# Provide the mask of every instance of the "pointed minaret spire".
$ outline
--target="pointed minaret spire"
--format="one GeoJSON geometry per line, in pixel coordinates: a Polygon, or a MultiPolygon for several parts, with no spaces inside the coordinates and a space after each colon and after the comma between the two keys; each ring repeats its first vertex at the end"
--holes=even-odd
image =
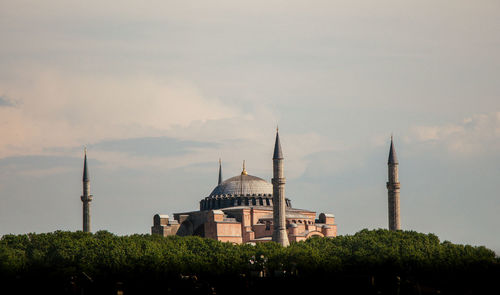
{"type": "Polygon", "coordinates": [[[84,151],[84,161],[83,178],[83,182],[87,182],[89,181],[87,165],[87,149],[85,146],[84,151]]]}
{"type": "Polygon", "coordinates": [[[388,164],[398,164],[398,161],[395,149],[394,146],[392,133],[391,136],[391,142],[389,154],[388,160],[388,164]]]}
{"type": "Polygon", "coordinates": [[[274,150],[273,159],[283,159],[283,155],[280,142],[278,128],[277,126],[276,131],[276,137],[274,150]]]}
{"type": "Polygon", "coordinates": [[[219,171],[218,180],[218,184],[219,186],[222,182],[222,169],[221,164],[221,160],[219,157],[219,171]]]}

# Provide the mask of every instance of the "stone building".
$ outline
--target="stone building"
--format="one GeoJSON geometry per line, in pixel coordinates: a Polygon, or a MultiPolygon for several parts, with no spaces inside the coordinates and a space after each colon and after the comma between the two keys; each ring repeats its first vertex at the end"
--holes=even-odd
{"type": "Polygon", "coordinates": [[[167,215],[156,214],[153,218],[152,234],[165,236],[174,235],[184,236],[193,235],[215,239],[220,241],[238,243],[252,243],[267,242],[273,240],[285,246],[290,242],[304,240],[312,236],[334,237],[338,234],[334,214],[321,213],[317,215],[315,211],[293,208],[291,200],[285,197],[284,188],[285,184],[283,158],[279,136],[277,131],[273,159],[273,179],[272,184],[261,178],[247,174],[244,163],[241,174],[222,181],[222,168],[219,161],[219,177],[218,184],[209,195],[200,201],[199,210],[180,213],[174,213],[172,218],[167,215]]]}

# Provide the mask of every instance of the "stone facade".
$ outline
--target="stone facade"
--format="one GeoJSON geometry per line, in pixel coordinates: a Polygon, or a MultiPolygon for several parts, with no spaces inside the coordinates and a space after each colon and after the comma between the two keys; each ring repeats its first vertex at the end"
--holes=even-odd
{"type": "MultiPolygon", "coordinates": [[[[252,243],[267,242],[272,240],[274,230],[273,217],[273,209],[268,207],[260,206],[240,206],[221,209],[197,211],[174,214],[174,220],[170,220],[168,216],[156,214],[153,219],[152,234],[156,234],[164,236],[175,235],[184,236],[195,235],[225,242],[244,243],[252,243]]],[[[316,219],[316,212],[299,209],[290,208],[286,209],[285,226],[285,232],[289,241],[302,241],[312,236],[333,237],[337,236],[337,226],[333,215],[322,213],[316,219]]]]}
{"type": "Polygon", "coordinates": [[[156,214],[153,219],[152,235],[153,234],[164,236],[175,235],[177,232],[180,226],[177,220],[170,220],[168,215],[162,215],[156,214]]]}

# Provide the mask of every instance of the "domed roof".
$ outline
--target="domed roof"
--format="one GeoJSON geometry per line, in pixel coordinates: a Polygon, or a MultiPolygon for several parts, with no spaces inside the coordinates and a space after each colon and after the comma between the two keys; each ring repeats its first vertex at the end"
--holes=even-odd
{"type": "Polygon", "coordinates": [[[268,182],[261,178],[254,176],[242,173],[241,175],[235,176],[224,181],[219,185],[211,192],[210,196],[223,195],[272,195],[273,191],[273,187],[271,183],[268,182]]]}

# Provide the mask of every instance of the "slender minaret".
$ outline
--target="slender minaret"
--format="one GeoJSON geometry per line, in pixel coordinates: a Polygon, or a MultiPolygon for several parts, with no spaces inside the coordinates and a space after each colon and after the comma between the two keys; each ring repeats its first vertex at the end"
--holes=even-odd
{"type": "Polygon", "coordinates": [[[388,194],[388,208],[389,226],[389,230],[401,230],[400,217],[400,185],[398,177],[398,161],[395,150],[393,142],[393,138],[391,134],[391,144],[389,153],[388,164],[388,180],[387,184],[388,194]]]}
{"type": "Polygon", "coordinates": [[[86,148],[85,149],[84,163],[83,176],[83,194],[81,197],[81,199],[83,203],[83,232],[90,232],[91,230],[90,201],[91,203],[93,195],[90,195],[90,180],[88,176],[88,174],[86,148]]]}
{"type": "Polygon", "coordinates": [[[219,171],[218,180],[218,184],[219,186],[222,182],[222,171],[221,164],[221,160],[219,157],[219,171]]]}
{"type": "Polygon", "coordinates": [[[278,130],[277,128],[273,160],[273,177],[272,181],[273,187],[273,220],[274,228],[272,240],[280,244],[285,247],[289,245],[288,235],[286,229],[286,215],[285,192],[285,185],[284,168],[283,164],[284,160],[280,143],[278,130]]]}

